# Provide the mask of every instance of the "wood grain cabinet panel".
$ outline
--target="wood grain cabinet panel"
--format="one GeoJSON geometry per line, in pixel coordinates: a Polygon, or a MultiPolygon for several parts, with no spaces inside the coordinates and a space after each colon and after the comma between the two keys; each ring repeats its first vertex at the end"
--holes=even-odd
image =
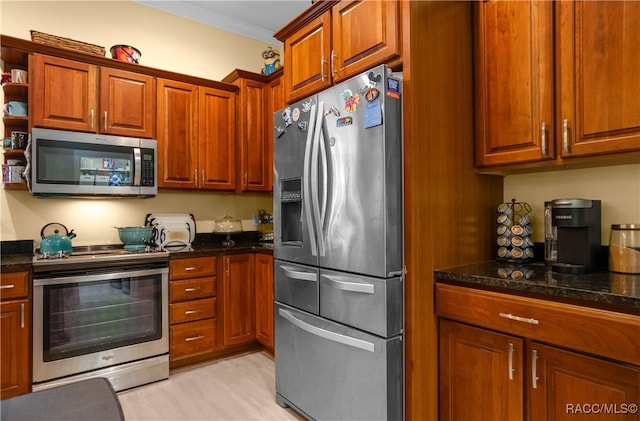
{"type": "Polygon", "coordinates": [[[4,399],[10,397],[27,393],[31,391],[31,346],[32,318],[30,284],[31,272],[22,271],[0,273],[0,398],[4,399]]]}
{"type": "Polygon", "coordinates": [[[474,37],[476,105],[476,166],[486,166],[554,158],[553,136],[554,132],[553,97],[553,2],[532,1],[499,1],[477,2],[474,6],[476,24],[474,37]]]}
{"type": "Polygon", "coordinates": [[[159,187],[190,189],[231,190],[235,189],[235,97],[232,92],[199,86],[188,83],[166,79],[158,79],[157,99],[158,139],[158,169],[159,187]]]}
{"type": "Polygon", "coordinates": [[[156,90],[155,77],[117,69],[112,69],[105,67],[100,67],[100,118],[101,132],[117,135],[151,138],[155,137],[156,90]]]}
{"type": "Polygon", "coordinates": [[[473,420],[516,421],[524,418],[523,374],[523,353],[524,341],[519,338],[442,319],[440,325],[440,421],[473,420]]]}
{"type": "Polygon", "coordinates": [[[155,114],[156,110],[155,78],[148,75],[35,53],[33,63],[33,126],[40,127],[74,130],[115,135],[150,138],[155,137],[155,114]]]}
{"type": "Polygon", "coordinates": [[[440,318],[439,355],[440,419],[445,420],[524,420],[570,420],[579,418],[600,405],[589,415],[589,419],[608,420],[621,419],[640,420],[639,412],[629,411],[627,405],[636,405],[640,395],[640,343],[638,339],[640,316],[595,309],[585,307],[442,284],[436,284],[436,312],[440,318]]]}
{"type": "Polygon", "coordinates": [[[640,397],[640,368],[616,363],[548,346],[534,342],[528,345],[526,368],[531,368],[530,380],[531,384],[526,388],[529,393],[530,420],[568,421],[583,417],[598,420],[640,420],[640,415],[636,410],[630,409],[630,405],[636,405],[640,397]]]}
{"type": "Polygon", "coordinates": [[[273,256],[257,253],[255,256],[255,276],[256,328],[256,339],[262,344],[269,349],[273,349],[274,343],[274,275],[273,256]]]}
{"type": "Polygon", "coordinates": [[[98,114],[98,91],[97,84],[98,66],[72,60],[38,54],[34,54],[33,85],[33,126],[38,127],[84,131],[96,131],[98,114]]]}
{"type": "Polygon", "coordinates": [[[343,0],[334,4],[331,8],[308,21],[301,23],[293,33],[289,34],[283,39],[285,46],[284,70],[285,76],[285,95],[289,103],[296,101],[330,86],[335,82],[345,79],[379,64],[399,61],[401,54],[401,35],[400,2],[393,0],[373,0],[365,1],[343,0]]]}
{"type": "Polygon", "coordinates": [[[219,349],[221,344],[218,338],[217,283],[216,279],[217,265],[217,260],[215,256],[173,259],[169,263],[169,289],[170,293],[169,316],[170,329],[169,347],[170,363],[179,362],[183,365],[187,359],[209,354],[219,349]]]}
{"type": "Polygon", "coordinates": [[[223,342],[225,347],[251,342],[255,340],[255,293],[254,270],[254,253],[222,256],[223,269],[223,317],[224,321],[223,342]]]}
{"type": "Polygon", "coordinates": [[[640,1],[563,1],[558,3],[558,47],[557,72],[559,77],[557,138],[562,142],[562,157],[584,156],[619,152],[640,150],[640,62],[638,51],[640,40],[638,25],[640,21],[640,1]]]}

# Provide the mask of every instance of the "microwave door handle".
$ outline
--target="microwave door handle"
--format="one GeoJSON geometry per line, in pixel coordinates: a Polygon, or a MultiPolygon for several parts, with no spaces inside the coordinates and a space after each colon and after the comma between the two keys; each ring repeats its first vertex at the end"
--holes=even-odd
{"type": "Polygon", "coordinates": [[[133,185],[136,186],[140,186],[141,184],[142,161],[141,158],[141,149],[139,148],[134,148],[134,164],[133,166],[134,170],[133,185]]]}

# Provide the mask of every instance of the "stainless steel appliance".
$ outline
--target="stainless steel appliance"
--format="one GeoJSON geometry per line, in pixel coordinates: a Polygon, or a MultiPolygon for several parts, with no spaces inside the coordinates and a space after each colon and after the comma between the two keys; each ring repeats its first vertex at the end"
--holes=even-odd
{"type": "Polygon", "coordinates": [[[556,199],[551,202],[552,226],[556,228],[557,238],[556,242],[557,254],[556,262],[552,263],[552,271],[577,274],[592,271],[597,267],[601,246],[601,200],[577,199],[556,199]]]}
{"type": "Polygon", "coordinates": [[[107,377],[116,391],[167,378],[169,374],[168,305],[168,252],[152,249],[129,253],[121,247],[96,246],[90,247],[75,247],[70,256],[60,253],[52,255],[36,254],[33,260],[34,279],[33,296],[33,390],[39,390],[92,377],[107,377]]]}
{"type": "Polygon", "coordinates": [[[401,94],[401,75],[392,73],[384,66],[379,66],[345,82],[275,113],[274,172],[275,342],[276,368],[276,400],[282,406],[291,406],[308,418],[317,419],[348,420],[403,419],[403,193],[401,94]]]}
{"type": "Polygon", "coordinates": [[[29,145],[30,159],[28,180],[31,193],[37,196],[85,196],[148,197],[157,195],[157,141],[150,139],[134,138],[46,129],[33,128],[29,145]]]}

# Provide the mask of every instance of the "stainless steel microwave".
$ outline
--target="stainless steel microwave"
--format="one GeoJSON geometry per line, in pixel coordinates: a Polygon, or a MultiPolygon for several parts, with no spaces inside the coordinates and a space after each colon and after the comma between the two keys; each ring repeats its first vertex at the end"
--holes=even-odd
{"type": "Polygon", "coordinates": [[[157,195],[157,140],[47,129],[34,128],[31,133],[29,150],[31,156],[28,171],[29,188],[33,196],[76,196],[151,197],[157,195]]]}

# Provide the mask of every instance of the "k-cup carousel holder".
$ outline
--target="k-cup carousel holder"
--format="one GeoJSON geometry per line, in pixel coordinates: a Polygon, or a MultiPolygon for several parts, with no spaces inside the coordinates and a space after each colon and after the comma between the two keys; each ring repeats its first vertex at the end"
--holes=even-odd
{"type": "Polygon", "coordinates": [[[534,243],[532,239],[533,229],[530,204],[523,202],[517,202],[514,198],[509,202],[503,202],[497,208],[498,215],[496,219],[497,225],[497,260],[512,263],[522,263],[532,261],[534,257],[534,253],[533,249],[534,243]]]}

